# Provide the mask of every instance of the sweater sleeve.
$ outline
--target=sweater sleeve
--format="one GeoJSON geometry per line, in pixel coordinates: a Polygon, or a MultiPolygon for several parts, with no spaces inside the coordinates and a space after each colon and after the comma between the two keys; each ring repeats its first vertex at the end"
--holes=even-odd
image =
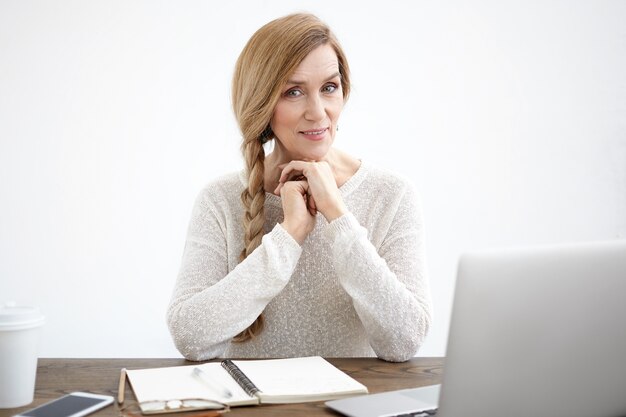
{"type": "Polygon", "coordinates": [[[262,238],[262,244],[230,272],[228,266],[227,246],[241,243],[228,241],[226,232],[205,193],[196,200],[190,223],[180,270],[167,313],[167,323],[175,344],[184,357],[190,360],[206,360],[222,355],[232,338],[248,327],[261,313],[269,302],[282,290],[289,280],[302,252],[300,245],[278,224],[262,238]]]}
{"type": "Polygon", "coordinates": [[[407,186],[394,214],[386,235],[378,251],[370,241],[366,230],[350,212],[330,223],[325,232],[332,245],[333,261],[341,284],[352,299],[354,307],[366,331],[370,344],[379,358],[390,361],[405,361],[414,356],[427,334],[431,319],[431,304],[424,257],[422,218],[416,192],[411,187],[407,186]]]}

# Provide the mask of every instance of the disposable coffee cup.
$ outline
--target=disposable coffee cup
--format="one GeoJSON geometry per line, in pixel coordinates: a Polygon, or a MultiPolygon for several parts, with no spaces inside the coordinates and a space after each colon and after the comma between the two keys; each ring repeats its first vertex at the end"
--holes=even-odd
{"type": "Polygon", "coordinates": [[[45,321],[45,318],[36,307],[18,306],[13,303],[0,304],[0,409],[20,407],[30,404],[33,400],[37,366],[39,344],[41,328],[45,321]]]}

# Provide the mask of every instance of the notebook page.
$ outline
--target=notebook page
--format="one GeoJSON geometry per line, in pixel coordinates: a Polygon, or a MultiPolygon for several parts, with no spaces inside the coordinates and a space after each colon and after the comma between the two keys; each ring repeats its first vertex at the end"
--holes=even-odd
{"type": "Polygon", "coordinates": [[[343,392],[367,393],[366,387],[320,357],[297,358],[264,360],[239,360],[233,361],[241,370],[259,389],[264,397],[286,397],[290,396],[299,397],[315,396],[343,392]]]}
{"type": "Polygon", "coordinates": [[[212,399],[233,405],[242,404],[257,404],[257,399],[246,394],[241,388],[220,365],[220,363],[207,363],[197,365],[134,370],[127,370],[127,374],[138,402],[157,400],[186,399],[195,398],[212,399]],[[226,398],[192,375],[195,367],[199,367],[208,374],[215,383],[230,390],[233,395],[231,398],[226,398]]]}

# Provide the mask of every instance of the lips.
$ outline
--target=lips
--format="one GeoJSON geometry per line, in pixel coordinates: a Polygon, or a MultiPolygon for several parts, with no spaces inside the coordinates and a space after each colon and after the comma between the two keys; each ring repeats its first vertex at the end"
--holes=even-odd
{"type": "Polygon", "coordinates": [[[323,134],[329,129],[327,128],[322,128],[318,129],[313,129],[302,131],[299,132],[301,133],[308,136],[318,136],[323,134]]]}
{"type": "Polygon", "coordinates": [[[304,139],[312,141],[321,141],[325,139],[327,135],[326,134],[329,129],[330,128],[327,127],[323,128],[319,128],[311,129],[300,131],[299,132],[304,138],[304,139]]]}

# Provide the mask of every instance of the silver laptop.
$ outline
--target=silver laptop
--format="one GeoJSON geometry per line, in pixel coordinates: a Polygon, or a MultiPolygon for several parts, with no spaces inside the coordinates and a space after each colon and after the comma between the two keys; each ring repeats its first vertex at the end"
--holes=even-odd
{"type": "MultiPolygon", "coordinates": [[[[626,415],[626,240],[502,250],[462,255],[459,264],[443,379],[439,395],[437,417],[511,417],[537,415],[544,417],[613,417],[626,415]]],[[[438,386],[356,397],[327,402],[327,406],[350,417],[366,417],[393,416],[435,409],[438,386]]]]}

